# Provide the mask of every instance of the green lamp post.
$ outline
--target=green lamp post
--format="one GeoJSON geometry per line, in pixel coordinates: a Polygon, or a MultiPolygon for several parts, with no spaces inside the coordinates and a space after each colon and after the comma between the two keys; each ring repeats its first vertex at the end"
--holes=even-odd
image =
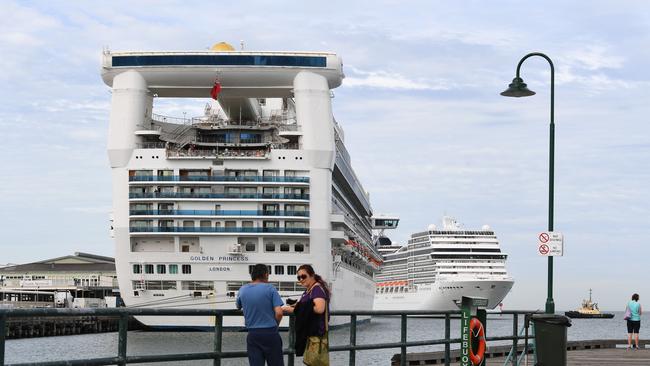
{"type": "MultiPolygon", "coordinates": [[[[551,78],[550,111],[550,133],[549,156],[549,185],[548,208],[548,231],[552,233],[553,229],[554,197],[554,138],[555,134],[554,113],[554,66],[552,61],[547,55],[537,52],[526,54],[518,63],[516,71],[516,76],[506,90],[499,94],[509,97],[525,97],[535,95],[534,91],[529,90],[520,75],[520,69],[524,61],[530,57],[537,56],[544,58],[550,64],[551,78]]],[[[555,311],[555,306],[553,298],[553,256],[548,256],[548,288],[545,312],[552,315],[555,311]]]]}

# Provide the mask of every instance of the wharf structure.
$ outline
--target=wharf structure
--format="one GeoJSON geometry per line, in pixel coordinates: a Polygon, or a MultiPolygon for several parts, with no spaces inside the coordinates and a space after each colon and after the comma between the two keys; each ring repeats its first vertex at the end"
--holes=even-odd
{"type": "Polygon", "coordinates": [[[119,293],[114,258],[80,252],[74,254],[30,263],[8,266],[0,268],[0,304],[9,307],[41,307],[54,306],[55,293],[69,293],[71,298],[95,298],[102,299],[107,296],[115,296],[119,293]]]}
{"type": "MultiPolygon", "coordinates": [[[[371,309],[375,290],[373,274],[379,267],[381,257],[372,244],[372,211],[368,195],[353,171],[342,128],[332,115],[332,89],[341,85],[344,77],[341,57],[331,52],[293,52],[237,51],[224,42],[207,51],[169,52],[103,52],[102,78],[112,91],[108,149],[113,182],[113,231],[116,247],[116,267],[122,296],[128,307],[232,309],[239,288],[250,280],[249,270],[254,263],[265,263],[269,266],[270,280],[285,298],[299,296],[303,289],[296,285],[296,270],[302,264],[309,263],[332,285],[332,309],[371,309]],[[204,115],[190,118],[166,115],[155,104],[163,98],[204,98],[199,105],[207,104],[204,115]]],[[[192,317],[184,319],[151,316],[140,320],[152,326],[201,327],[213,325],[212,317],[192,317]]],[[[228,318],[229,325],[238,326],[242,321],[228,318]]]]}

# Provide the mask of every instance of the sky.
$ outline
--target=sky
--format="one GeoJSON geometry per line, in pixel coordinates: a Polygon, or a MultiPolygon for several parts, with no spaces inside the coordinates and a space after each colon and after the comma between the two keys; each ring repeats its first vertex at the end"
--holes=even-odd
{"type": "MultiPolygon", "coordinates": [[[[650,85],[650,3],[643,1],[491,1],[488,8],[483,1],[364,1],[292,2],[118,1],[89,3],[78,1],[18,2],[0,1],[0,163],[5,178],[0,186],[0,263],[23,263],[66,255],[78,251],[113,256],[114,248],[108,232],[111,206],[111,182],[106,150],[110,94],[100,78],[100,58],[103,47],[112,50],[204,50],[222,40],[238,46],[242,39],[247,50],[277,50],[334,51],[343,57],[346,77],[333,98],[334,117],[343,126],[353,165],[370,196],[374,212],[400,215],[400,227],[389,234],[398,244],[449,214],[471,229],[487,224],[495,231],[508,258],[507,266],[516,283],[505,301],[505,309],[544,309],[547,284],[547,260],[537,254],[537,235],[547,229],[550,68],[545,60],[536,56],[524,62],[520,74],[536,95],[529,98],[505,98],[499,95],[513,79],[518,61],[529,52],[544,52],[555,64],[556,169],[555,174],[555,230],[565,235],[565,256],[555,258],[554,295],[557,310],[576,308],[591,288],[602,309],[622,311],[632,293],[650,296],[647,265],[650,224],[650,138],[648,89],[650,85]]],[[[205,102],[196,100],[193,105],[172,100],[157,102],[158,111],[168,115],[199,114],[205,102]]]]}

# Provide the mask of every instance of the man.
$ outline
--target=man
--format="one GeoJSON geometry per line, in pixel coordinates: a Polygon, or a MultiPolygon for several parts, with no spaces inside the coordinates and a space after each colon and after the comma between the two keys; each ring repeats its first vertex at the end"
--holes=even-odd
{"type": "Polygon", "coordinates": [[[257,264],[252,267],[251,276],[252,282],[241,287],[239,291],[236,303],[238,309],[243,309],[246,327],[248,331],[247,340],[247,351],[250,366],[264,366],[265,362],[270,366],[284,366],[282,351],[282,340],[278,331],[278,325],[283,315],[282,307],[283,303],[278,292],[268,281],[269,272],[267,266],[263,264],[257,264]]]}

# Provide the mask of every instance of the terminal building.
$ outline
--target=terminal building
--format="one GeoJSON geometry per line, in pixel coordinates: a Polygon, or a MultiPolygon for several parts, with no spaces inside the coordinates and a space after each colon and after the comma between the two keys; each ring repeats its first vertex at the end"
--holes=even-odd
{"type": "Polygon", "coordinates": [[[55,293],[66,292],[75,298],[97,298],[102,299],[108,296],[115,296],[119,293],[116,275],[114,258],[85,253],[77,252],[71,255],[30,263],[0,267],[0,303],[8,304],[18,301],[37,302],[45,306],[53,299],[55,293]]]}

